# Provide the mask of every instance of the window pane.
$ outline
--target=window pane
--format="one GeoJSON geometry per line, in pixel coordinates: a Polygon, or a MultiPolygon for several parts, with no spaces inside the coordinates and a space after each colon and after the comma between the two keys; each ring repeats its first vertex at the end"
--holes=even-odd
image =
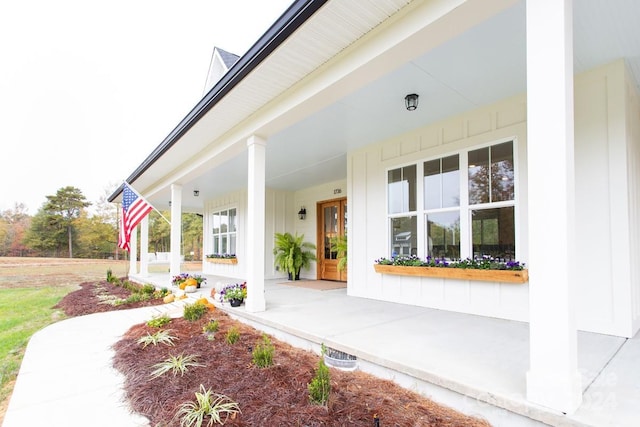
{"type": "Polygon", "coordinates": [[[236,226],[236,210],[235,208],[229,210],[229,232],[235,232],[237,231],[236,226]]]}
{"type": "Polygon", "coordinates": [[[514,177],[513,154],[513,142],[508,142],[491,147],[491,202],[511,200],[514,200],[514,177]]]}
{"type": "Polygon", "coordinates": [[[472,210],[472,228],[473,254],[474,258],[486,256],[504,259],[514,259],[515,253],[514,207],[505,207],[504,208],[477,210],[472,210]]]}
{"type": "Polygon", "coordinates": [[[416,165],[414,165],[392,170],[388,172],[388,213],[398,213],[415,211],[416,207],[416,165]]]}
{"type": "Polygon", "coordinates": [[[221,253],[226,254],[231,253],[229,252],[228,241],[228,236],[224,234],[221,237],[221,253]]]}
{"type": "Polygon", "coordinates": [[[427,231],[427,255],[436,258],[458,259],[460,256],[460,215],[458,210],[451,212],[444,212],[429,214],[426,217],[427,231]]]}
{"type": "Polygon", "coordinates": [[[337,237],[338,233],[338,209],[337,205],[335,206],[328,206],[323,209],[324,225],[323,224],[324,230],[323,229],[324,239],[324,259],[337,259],[337,252],[331,252],[331,242],[333,238],[337,237]]]}
{"type": "Polygon", "coordinates": [[[219,213],[214,213],[213,216],[213,234],[219,234],[220,232],[220,217],[219,213]]]}
{"type": "Polygon", "coordinates": [[[442,207],[454,207],[460,205],[459,156],[455,155],[442,159],[442,207]]]}
{"type": "Polygon", "coordinates": [[[391,249],[390,247],[391,256],[401,256],[417,255],[417,217],[413,216],[412,217],[392,218],[390,222],[391,232],[391,249]]]}
{"type": "Polygon", "coordinates": [[[468,172],[469,204],[489,203],[489,147],[476,150],[470,151],[468,154],[468,172]]]}
{"type": "Polygon", "coordinates": [[[228,217],[228,211],[224,211],[220,212],[220,232],[223,233],[227,233],[228,231],[229,218],[228,217]]]}
{"type": "Polygon", "coordinates": [[[220,249],[220,238],[217,234],[213,239],[213,253],[216,254],[220,254],[222,253],[220,249]]]}
{"type": "Polygon", "coordinates": [[[455,155],[444,158],[430,161],[424,163],[424,209],[437,209],[445,207],[452,207],[459,206],[460,197],[459,193],[460,189],[459,182],[459,156],[455,155]]]}
{"type": "Polygon", "coordinates": [[[470,151],[468,155],[469,204],[476,204],[512,200],[514,199],[514,177],[513,154],[513,142],[509,142],[477,150],[470,151]]]}
{"type": "Polygon", "coordinates": [[[435,209],[441,207],[441,197],[442,181],[440,159],[429,161],[424,163],[424,193],[425,209],[435,209]]]}

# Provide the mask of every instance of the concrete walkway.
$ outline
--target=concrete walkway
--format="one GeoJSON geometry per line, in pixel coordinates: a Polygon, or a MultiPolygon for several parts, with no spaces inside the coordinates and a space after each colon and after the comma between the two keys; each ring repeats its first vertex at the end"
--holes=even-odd
{"type": "MultiPolygon", "coordinates": [[[[346,289],[322,291],[298,288],[271,281],[266,284],[267,311],[260,313],[249,313],[243,308],[222,307],[231,315],[296,346],[317,351],[321,343],[357,356],[359,369],[394,381],[465,413],[484,417],[495,426],[536,426],[543,425],[633,427],[640,425],[640,336],[627,340],[617,337],[579,332],[579,366],[583,376],[584,402],[576,413],[568,416],[532,404],[525,399],[525,377],[528,366],[528,324],[358,298],[346,296],[346,289]]],[[[97,426],[148,426],[146,419],[130,413],[122,394],[122,376],[111,367],[112,346],[131,325],[146,321],[163,309],[180,316],[182,310],[180,302],[164,306],[83,316],[56,323],[35,334],[28,345],[3,427],[22,427],[45,421],[47,425],[69,427],[86,425],[86,420],[97,426]]],[[[144,280],[162,287],[169,280],[166,274],[144,280]]],[[[201,291],[205,296],[218,280],[230,280],[208,277],[208,285],[201,291]]]]}
{"type": "Polygon", "coordinates": [[[97,427],[129,426],[134,427],[150,425],[146,418],[132,413],[124,399],[123,388],[124,377],[112,367],[113,346],[132,325],[144,322],[165,311],[173,316],[182,315],[182,304],[178,302],[166,305],[101,313],[67,319],[51,325],[35,333],[29,341],[3,423],[3,427],[26,427],[36,425],[46,425],[54,427],[83,427],[89,425],[97,427]]]}

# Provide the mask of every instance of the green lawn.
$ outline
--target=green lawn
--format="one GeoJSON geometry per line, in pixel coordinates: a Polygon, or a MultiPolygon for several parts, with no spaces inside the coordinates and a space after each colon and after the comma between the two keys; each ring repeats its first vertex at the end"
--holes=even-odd
{"type": "Polygon", "coordinates": [[[12,390],[5,385],[16,377],[29,339],[37,331],[63,317],[62,313],[52,308],[65,295],[77,287],[71,286],[49,287],[0,289],[0,401],[4,400],[12,390]]]}

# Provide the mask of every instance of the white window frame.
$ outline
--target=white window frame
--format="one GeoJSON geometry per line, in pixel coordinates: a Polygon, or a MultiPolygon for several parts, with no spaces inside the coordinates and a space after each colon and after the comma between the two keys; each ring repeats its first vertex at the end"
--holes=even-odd
{"type": "Polygon", "coordinates": [[[210,217],[211,223],[210,227],[211,233],[210,232],[211,240],[211,254],[218,254],[222,255],[227,254],[236,254],[237,250],[238,238],[238,207],[233,205],[229,206],[218,208],[210,213],[210,217]],[[227,217],[230,210],[235,210],[235,231],[228,230],[225,232],[214,233],[215,220],[215,216],[224,213],[222,212],[227,212],[227,217]],[[215,251],[215,243],[216,237],[220,237],[221,243],[223,235],[227,237],[227,251],[215,251]],[[232,234],[235,238],[236,247],[235,251],[230,251],[229,249],[232,234]]]}
{"type": "MultiPolygon", "coordinates": [[[[455,151],[444,152],[438,155],[422,158],[414,162],[403,163],[385,169],[385,183],[386,201],[385,205],[387,220],[387,250],[390,251],[392,238],[391,227],[391,218],[417,216],[417,256],[425,260],[427,255],[425,242],[426,238],[426,219],[427,213],[445,212],[459,209],[460,215],[460,259],[473,258],[473,245],[471,229],[471,217],[474,210],[508,207],[514,207],[514,226],[515,256],[518,260],[518,254],[523,249],[519,247],[519,231],[520,227],[519,212],[519,167],[518,142],[517,137],[511,136],[476,145],[471,146],[455,151]],[[512,141],[514,176],[514,200],[469,205],[468,158],[468,152],[501,144],[512,141]],[[459,155],[460,205],[456,208],[425,209],[424,200],[424,162],[448,157],[453,155],[459,155]],[[414,211],[390,214],[388,209],[389,203],[388,176],[390,171],[412,165],[416,165],[416,210],[414,211]]],[[[388,253],[389,258],[392,253],[388,253]]]]}

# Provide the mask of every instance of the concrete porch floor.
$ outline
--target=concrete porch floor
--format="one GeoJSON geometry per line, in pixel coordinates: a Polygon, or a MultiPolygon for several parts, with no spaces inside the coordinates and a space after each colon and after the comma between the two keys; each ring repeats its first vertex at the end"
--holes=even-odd
{"type": "MultiPolygon", "coordinates": [[[[557,426],[639,426],[640,419],[640,335],[630,339],[585,332],[578,333],[578,361],[584,393],[582,406],[573,414],[565,415],[526,401],[526,374],[529,363],[528,325],[523,323],[347,296],[346,289],[320,291],[279,284],[285,280],[270,280],[265,283],[266,312],[248,313],[243,306],[233,309],[226,303],[221,307],[234,317],[293,345],[318,352],[321,344],[358,356],[358,369],[393,381],[465,413],[483,417],[496,426],[530,426],[547,424],[557,426]]],[[[141,282],[170,287],[169,274],[154,274],[147,277],[131,277],[141,282]]],[[[217,283],[234,283],[234,279],[205,275],[207,282],[200,292],[207,296],[217,283]]]]}

